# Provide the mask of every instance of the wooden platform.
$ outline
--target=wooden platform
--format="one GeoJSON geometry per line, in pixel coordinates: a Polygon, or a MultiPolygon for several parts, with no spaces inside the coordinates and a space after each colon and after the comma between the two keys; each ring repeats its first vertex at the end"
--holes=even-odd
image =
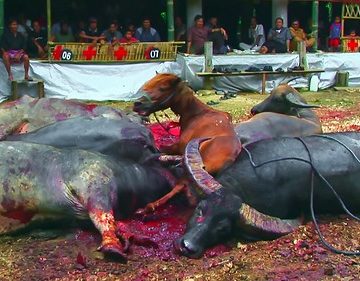
{"type": "Polygon", "coordinates": [[[279,72],[281,71],[265,71],[249,72],[245,71],[229,72],[197,72],[196,75],[200,77],[214,77],[235,76],[262,76],[262,89],[261,93],[265,95],[265,87],[268,76],[274,75],[291,76],[305,76],[309,74],[321,73],[325,71],[321,69],[310,69],[308,70],[298,70],[279,72]]]}
{"type": "Polygon", "coordinates": [[[27,80],[23,79],[25,80],[15,80],[11,81],[11,99],[14,100],[18,99],[19,98],[18,93],[18,85],[21,84],[36,84],[38,97],[42,99],[45,95],[44,86],[44,81],[35,79],[31,81],[27,80]]]}

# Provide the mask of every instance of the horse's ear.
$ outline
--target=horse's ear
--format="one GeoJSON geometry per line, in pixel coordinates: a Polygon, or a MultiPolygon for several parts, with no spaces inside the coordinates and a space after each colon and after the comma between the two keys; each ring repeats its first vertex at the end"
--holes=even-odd
{"type": "Polygon", "coordinates": [[[182,81],[180,77],[177,76],[176,79],[175,79],[173,84],[175,87],[182,81]]]}
{"type": "Polygon", "coordinates": [[[154,71],[156,72],[156,76],[157,75],[160,73],[158,71],[154,71]]]}

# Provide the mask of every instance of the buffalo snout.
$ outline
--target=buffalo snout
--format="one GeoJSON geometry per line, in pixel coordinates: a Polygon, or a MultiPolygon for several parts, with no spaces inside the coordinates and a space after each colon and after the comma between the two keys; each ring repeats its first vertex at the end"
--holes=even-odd
{"type": "Polygon", "coordinates": [[[204,249],[198,245],[196,245],[188,239],[182,237],[174,241],[174,245],[176,252],[187,257],[197,259],[195,258],[199,258],[202,256],[204,249]]]}

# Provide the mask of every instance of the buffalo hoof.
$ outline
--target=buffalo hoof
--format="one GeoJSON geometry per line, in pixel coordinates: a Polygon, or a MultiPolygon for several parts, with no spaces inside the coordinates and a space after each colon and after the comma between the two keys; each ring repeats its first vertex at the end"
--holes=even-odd
{"type": "Polygon", "coordinates": [[[111,244],[107,244],[99,247],[98,250],[102,252],[104,255],[106,259],[108,259],[118,261],[122,263],[127,263],[127,256],[124,252],[122,247],[118,245],[111,244]]]}

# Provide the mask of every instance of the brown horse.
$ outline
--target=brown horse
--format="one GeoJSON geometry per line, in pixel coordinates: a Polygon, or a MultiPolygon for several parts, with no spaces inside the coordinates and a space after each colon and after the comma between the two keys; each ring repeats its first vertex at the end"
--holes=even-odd
{"type": "MultiPolygon", "coordinates": [[[[204,104],[194,96],[194,91],[183,82],[176,75],[170,74],[158,74],[153,78],[145,83],[141,90],[143,96],[139,101],[134,103],[134,111],[143,116],[147,116],[157,111],[169,108],[176,114],[180,116],[180,124],[181,132],[179,142],[169,146],[160,148],[161,152],[174,155],[184,155],[185,148],[189,141],[196,138],[210,137],[211,139],[203,143],[200,148],[200,152],[204,163],[206,171],[213,175],[234,162],[241,149],[241,144],[234,130],[231,117],[228,113],[216,110],[204,104]]],[[[182,178],[169,194],[157,201],[147,206],[147,210],[152,210],[168,201],[173,196],[186,188],[187,184],[187,180],[182,178]]]]}

